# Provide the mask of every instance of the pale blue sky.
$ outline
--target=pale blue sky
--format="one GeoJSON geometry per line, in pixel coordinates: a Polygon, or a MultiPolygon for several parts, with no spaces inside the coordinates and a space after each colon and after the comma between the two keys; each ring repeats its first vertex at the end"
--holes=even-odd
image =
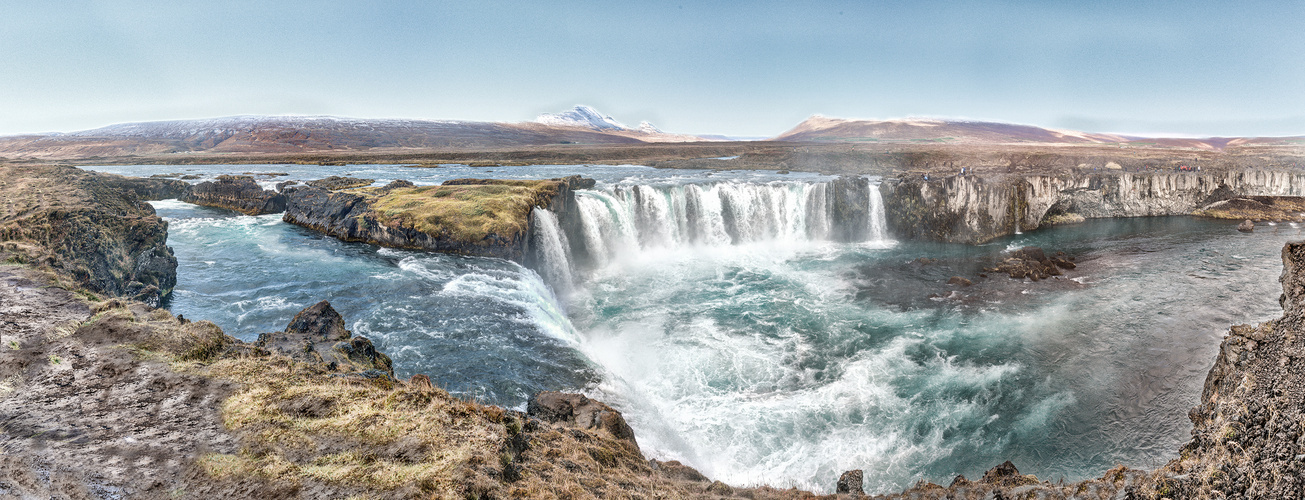
{"type": "Polygon", "coordinates": [[[174,1],[0,1],[0,134],[86,129],[119,122],[251,114],[328,114],[341,116],[523,121],[584,102],[630,125],[647,119],[667,131],[758,136],[776,135],[813,114],[866,118],[925,116],[983,119],[1094,131],[1199,135],[1305,135],[1305,2],[1096,2],[1082,1],[930,2],[620,2],[174,1]]]}

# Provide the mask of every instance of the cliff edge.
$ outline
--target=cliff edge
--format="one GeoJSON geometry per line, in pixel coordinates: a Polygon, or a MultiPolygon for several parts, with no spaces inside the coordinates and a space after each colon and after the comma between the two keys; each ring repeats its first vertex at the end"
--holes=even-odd
{"type": "Polygon", "coordinates": [[[166,244],[168,226],[144,200],[176,198],[188,192],[189,186],[180,180],[142,179],[89,172],[66,166],[20,166],[0,165],[0,196],[4,201],[0,209],[0,244],[14,262],[27,263],[56,270],[79,285],[95,293],[134,298],[155,306],[175,287],[177,261],[166,244]]]}

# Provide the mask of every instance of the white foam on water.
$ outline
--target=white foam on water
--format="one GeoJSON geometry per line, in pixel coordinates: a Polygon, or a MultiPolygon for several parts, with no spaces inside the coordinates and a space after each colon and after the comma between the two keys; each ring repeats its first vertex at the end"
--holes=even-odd
{"type": "Polygon", "coordinates": [[[170,209],[174,210],[179,209],[192,209],[198,207],[198,205],[196,205],[180,201],[176,199],[169,199],[165,200],[156,200],[148,201],[148,203],[156,209],[170,209]]]}
{"type": "Polygon", "coordinates": [[[540,276],[532,270],[513,264],[514,269],[510,271],[490,271],[486,270],[469,272],[458,275],[444,284],[440,293],[496,301],[514,306],[524,311],[524,316],[517,321],[535,326],[543,333],[550,337],[569,344],[578,344],[579,336],[553,292],[540,276]]]}

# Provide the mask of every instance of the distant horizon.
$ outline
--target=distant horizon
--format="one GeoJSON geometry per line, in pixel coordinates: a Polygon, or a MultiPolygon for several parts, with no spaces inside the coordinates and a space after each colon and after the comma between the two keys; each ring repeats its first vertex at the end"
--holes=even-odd
{"type": "Polygon", "coordinates": [[[74,0],[9,4],[0,22],[0,63],[7,71],[0,85],[0,136],[84,130],[121,123],[248,115],[318,115],[518,123],[583,102],[630,123],[649,122],[678,133],[757,137],[780,132],[814,114],[854,117],[943,117],[1154,137],[1289,137],[1305,134],[1304,2],[1193,0],[1050,2],[1032,0],[877,2],[830,0],[811,2],[602,2],[598,0],[450,2],[318,0],[153,3],[140,0],[74,0]]]}
{"type": "MultiPolygon", "coordinates": [[[[1305,131],[1297,134],[1241,136],[1188,134],[1178,133],[1139,133],[1057,127],[1039,124],[963,117],[925,116],[915,115],[884,118],[871,118],[836,116],[814,112],[805,119],[769,135],[741,135],[713,132],[690,132],[666,129],[653,122],[666,133],[711,137],[723,137],[738,141],[764,140],[776,137],[790,130],[809,119],[819,117],[838,120],[857,121],[902,121],[931,120],[958,123],[991,123],[1008,125],[1029,126],[1056,131],[1071,131],[1151,139],[1189,139],[1305,137],[1305,131]]],[[[432,117],[417,118],[411,117],[371,117],[322,114],[236,114],[232,115],[126,121],[80,129],[17,133],[0,133],[0,137],[40,136],[80,133],[114,126],[152,123],[204,121],[240,118],[329,118],[368,121],[396,120],[401,121],[488,123],[538,123],[535,119],[512,121],[463,120],[432,117]]],[[[617,116],[607,114],[628,127],[628,122],[617,116]]],[[[575,106],[588,106],[582,103],[575,106]]]]}

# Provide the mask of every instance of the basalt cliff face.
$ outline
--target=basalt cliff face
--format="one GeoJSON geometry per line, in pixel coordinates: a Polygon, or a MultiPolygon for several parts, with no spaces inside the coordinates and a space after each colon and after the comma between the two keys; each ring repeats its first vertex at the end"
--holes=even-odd
{"type": "Polygon", "coordinates": [[[0,242],[14,260],[51,268],[70,277],[79,285],[97,293],[133,298],[156,306],[175,286],[177,261],[166,242],[168,226],[144,200],[178,197],[189,189],[185,182],[157,179],[136,179],[113,175],[87,172],[72,167],[0,166],[0,190],[3,194],[4,206],[0,208],[0,242]]]}
{"type": "Polygon", "coordinates": [[[465,255],[496,257],[521,262],[527,256],[533,220],[530,212],[536,208],[546,208],[568,217],[574,205],[572,189],[593,187],[593,180],[574,176],[561,179],[534,181],[460,179],[447,181],[439,186],[415,186],[401,180],[381,188],[335,191],[312,187],[293,187],[286,190],[287,202],[284,221],[313,229],[346,241],[358,241],[389,247],[424,250],[465,255]]]}
{"type": "Polygon", "coordinates": [[[1259,196],[1300,196],[1305,193],[1305,175],[1282,171],[1243,171],[1212,173],[1109,173],[1078,175],[1043,175],[1008,177],[955,176],[929,179],[919,176],[886,180],[880,187],[885,202],[887,225],[897,238],[978,244],[1003,236],[1059,223],[1077,221],[1089,218],[1188,215],[1214,203],[1236,197],[1259,196]]]}

